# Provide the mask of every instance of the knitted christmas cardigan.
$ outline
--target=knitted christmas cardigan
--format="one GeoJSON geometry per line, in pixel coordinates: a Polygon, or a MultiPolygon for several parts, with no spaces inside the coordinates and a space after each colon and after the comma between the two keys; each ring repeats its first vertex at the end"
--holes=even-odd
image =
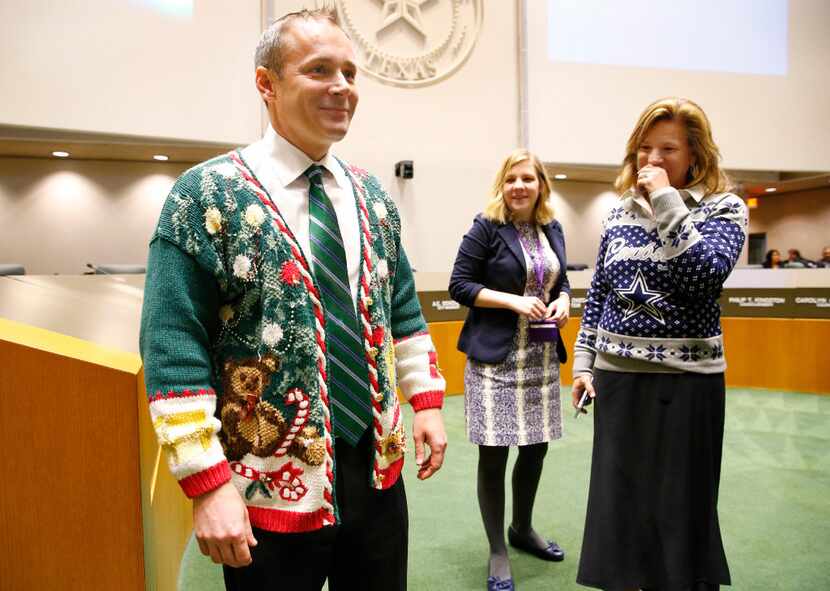
{"type": "MultiPolygon", "coordinates": [[[[270,531],[289,532],[309,531],[334,524],[339,520],[334,491],[335,473],[326,354],[326,324],[320,293],[306,257],[273,202],[237,151],[198,165],[180,176],[167,198],[150,245],[141,327],[140,346],[153,424],[173,474],[189,498],[203,494],[231,480],[247,503],[251,524],[270,531]]],[[[400,242],[400,219],[395,206],[375,177],[362,170],[344,165],[353,186],[360,226],[361,267],[357,303],[369,376],[375,446],[366,485],[385,490],[396,482],[402,469],[405,435],[396,389],[397,384],[415,410],[442,406],[445,383],[438,370],[434,348],[422,316],[409,263],[400,242]]]]}
{"type": "Polygon", "coordinates": [[[726,193],[705,195],[701,186],[681,191],[668,187],[650,194],[653,216],[638,203],[633,192],[626,193],[604,220],[595,272],[589,289],[574,353],[574,374],[591,372],[594,367],[616,371],[719,373],[725,370],[725,365],[718,299],[722,286],[740,255],[746,236],[747,210],[743,201],[734,194],[726,193]]]}

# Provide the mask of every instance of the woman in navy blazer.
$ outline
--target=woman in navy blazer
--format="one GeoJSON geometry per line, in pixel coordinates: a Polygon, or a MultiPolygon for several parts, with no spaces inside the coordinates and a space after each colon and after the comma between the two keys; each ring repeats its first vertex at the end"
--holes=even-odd
{"type": "Polygon", "coordinates": [[[484,212],[477,216],[459,248],[448,288],[453,299],[470,308],[457,347],[468,356],[465,372],[465,413],[468,438],[479,447],[477,485],[479,504],[490,547],[488,589],[514,589],[504,536],[504,480],[509,446],[520,447],[513,473],[513,512],[508,534],[510,544],[546,560],[561,561],[565,554],[556,543],[542,538],[531,526],[532,509],[549,440],[561,438],[561,409],[559,393],[559,364],[567,359],[559,329],[568,321],[570,303],[563,232],[549,204],[550,181],[537,157],[525,150],[516,150],[504,162],[494,184],[492,196],[484,212]]]}

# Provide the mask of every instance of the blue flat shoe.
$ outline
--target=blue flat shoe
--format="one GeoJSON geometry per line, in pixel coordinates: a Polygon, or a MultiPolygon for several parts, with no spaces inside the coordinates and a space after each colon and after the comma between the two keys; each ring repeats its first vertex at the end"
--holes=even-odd
{"type": "Polygon", "coordinates": [[[489,576],[487,580],[487,591],[515,591],[514,583],[512,578],[501,579],[501,578],[493,576],[489,576]]]}
{"type": "Polygon", "coordinates": [[[546,547],[542,548],[536,546],[532,544],[525,538],[521,536],[510,526],[508,529],[508,541],[511,546],[529,553],[544,560],[557,562],[564,560],[565,554],[561,548],[556,542],[548,540],[546,547]]]}

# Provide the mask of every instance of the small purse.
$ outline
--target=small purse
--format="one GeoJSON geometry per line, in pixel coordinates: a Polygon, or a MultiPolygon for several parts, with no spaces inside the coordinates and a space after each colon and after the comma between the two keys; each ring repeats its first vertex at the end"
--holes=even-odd
{"type": "MultiPolygon", "coordinates": [[[[546,320],[530,320],[528,326],[528,342],[556,342],[558,338],[558,328],[556,324],[553,320],[548,319],[546,320]]],[[[540,299],[544,300],[544,270],[542,260],[541,245],[537,242],[536,244],[532,243],[519,231],[519,239],[524,249],[530,256],[537,282],[537,287],[540,291],[539,295],[540,299]]]]}
{"type": "Polygon", "coordinates": [[[543,320],[539,321],[530,321],[528,325],[528,342],[556,342],[558,338],[558,328],[555,322],[551,320],[543,320]]]}

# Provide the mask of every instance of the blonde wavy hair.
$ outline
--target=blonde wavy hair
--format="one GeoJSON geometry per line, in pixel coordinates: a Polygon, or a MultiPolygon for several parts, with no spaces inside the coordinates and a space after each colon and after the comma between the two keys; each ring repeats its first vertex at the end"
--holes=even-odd
{"type": "Polygon", "coordinates": [[[539,194],[534,208],[533,217],[536,224],[544,225],[554,221],[554,212],[549,200],[551,189],[551,182],[542,164],[536,156],[526,149],[516,149],[504,160],[494,181],[490,198],[483,212],[483,216],[490,221],[504,224],[511,220],[511,213],[507,207],[503,197],[503,187],[505,179],[514,165],[529,160],[533,166],[539,182],[539,194]]]}
{"type": "Polygon", "coordinates": [[[663,121],[678,121],[682,123],[686,131],[688,142],[694,161],[687,174],[686,184],[678,189],[701,184],[705,187],[705,195],[727,191],[732,184],[720,167],[720,152],[713,139],[709,120],[700,106],[688,99],[676,97],[669,97],[655,101],[646,108],[640,116],[626,144],[626,154],[620,171],[614,183],[615,190],[621,195],[636,185],[637,169],[637,152],[643,140],[656,123],[663,121]]]}

